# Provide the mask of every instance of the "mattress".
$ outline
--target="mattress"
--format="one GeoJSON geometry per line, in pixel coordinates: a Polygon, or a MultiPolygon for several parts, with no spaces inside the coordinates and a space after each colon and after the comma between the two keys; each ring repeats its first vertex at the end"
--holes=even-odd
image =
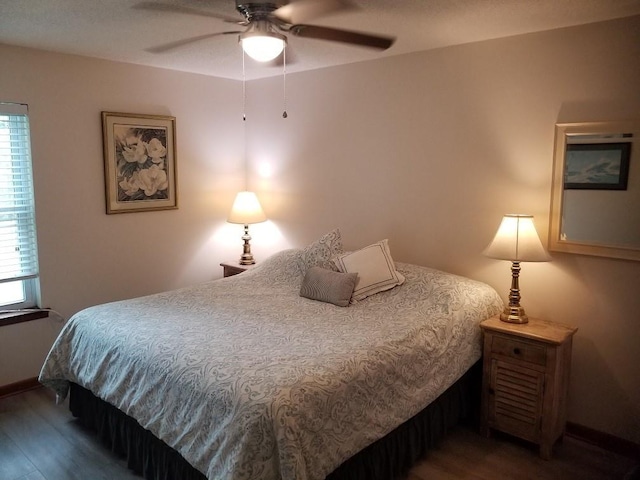
{"type": "Polygon", "coordinates": [[[43,365],[40,381],[65,397],[71,381],[83,387],[132,418],[180,454],[209,479],[311,480],[324,478],[346,460],[422,410],[451,385],[481,357],[479,322],[501,311],[502,302],[494,289],[483,283],[420,266],[396,263],[406,283],[345,308],[299,297],[302,274],[299,268],[300,249],[282,251],[249,271],[239,275],[178,290],[92,307],[76,314],[65,326],[43,365]]]}

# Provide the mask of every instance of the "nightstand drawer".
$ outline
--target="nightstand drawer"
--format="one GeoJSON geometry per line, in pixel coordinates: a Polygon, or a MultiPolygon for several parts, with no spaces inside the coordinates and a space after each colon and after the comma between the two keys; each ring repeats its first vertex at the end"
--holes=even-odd
{"type": "Polygon", "coordinates": [[[514,338],[498,335],[493,335],[491,349],[492,353],[501,355],[526,362],[544,366],[546,363],[546,347],[516,340],[512,339],[514,338]]]}

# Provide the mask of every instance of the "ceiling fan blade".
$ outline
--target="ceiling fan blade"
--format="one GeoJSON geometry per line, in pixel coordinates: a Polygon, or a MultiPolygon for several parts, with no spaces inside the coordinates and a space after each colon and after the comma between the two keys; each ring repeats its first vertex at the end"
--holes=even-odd
{"type": "Polygon", "coordinates": [[[152,11],[163,12],[187,14],[214,18],[228,22],[242,24],[243,20],[229,16],[206,11],[199,10],[181,6],[149,1],[140,2],[132,6],[133,9],[152,11]]]}
{"type": "Polygon", "coordinates": [[[383,50],[387,49],[395,42],[395,37],[389,37],[362,33],[325,27],[300,24],[302,25],[294,25],[288,30],[292,34],[301,37],[333,41],[338,42],[358,45],[383,50]]]}
{"type": "Polygon", "coordinates": [[[280,20],[290,24],[294,24],[311,20],[317,17],[338,11],[343,11],[358,8],[347,0],[296,0],[275,10],[274,15],[280,20]]]}
{"type": "Polygon", "coordinates": [[[224,31],[226,32],[221,32],[206,34],[181,40],[176,41],[152,47],[145,50],[151,53],[162,53],[184,46],[200,41],[215,37],[216,36],[232,34],[236,34],[243,33],[240,31],[224,31]]]}

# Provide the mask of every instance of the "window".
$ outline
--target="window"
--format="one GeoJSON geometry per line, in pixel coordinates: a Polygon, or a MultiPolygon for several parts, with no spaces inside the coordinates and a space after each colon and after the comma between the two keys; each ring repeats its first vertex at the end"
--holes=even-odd
{"type": "Polygon", "coordinates": [[[28,111],[26,105],[0,103],[0,310],[17,309],[37,306],[38,270],[36,233],[28,111]]]}

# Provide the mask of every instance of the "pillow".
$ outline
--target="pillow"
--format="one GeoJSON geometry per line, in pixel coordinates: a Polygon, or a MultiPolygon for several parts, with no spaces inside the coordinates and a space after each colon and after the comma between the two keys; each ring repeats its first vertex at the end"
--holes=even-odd
{"type": "Polygon", "coordinates": [[[329,270],[337,271],[336,266],[331,262],[331,258],[339,254],[343,253],[342,241],[339,229],[335,229],[320,238],[303,249],[299,264],[303,274],[310,268],[316,266],[329,270]]]}
{"type": "Polygon", "coordinates": [[[358,272],[358,277],[352,297],[352,304],[369,296],[402,284],[405,280],[404,276],[397,271],[389,250],[387,238],[360,250],[339,255],[332,260],[340,272],[347,273],[358,272]]]}
{"type": "Polygon", "coordinates": [[[300,296],[314,300],[330,303],[339,306],[344,307],[348,306],[358,277],[358,273],[341,273],[317,267],[311,267],[307,271],[302,283],[300,291],[300,296]]]}

